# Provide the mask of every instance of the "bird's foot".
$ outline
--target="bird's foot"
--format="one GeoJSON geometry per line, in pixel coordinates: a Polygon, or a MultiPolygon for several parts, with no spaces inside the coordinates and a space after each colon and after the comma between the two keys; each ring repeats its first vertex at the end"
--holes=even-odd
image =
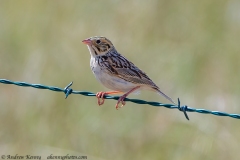
{"type": "Polygon", "coordinates": [[[96,95],[96,96],[98,100],[98,104],[99,106],[103,104],[104,104],[104,95],[108,94],[105,92],[98,92],[96,95]]]}
{"type": "Polygon", "coordinates": [[[118,94],[123,92],[117,91],[113,91],[101,92],[103,91],[99,92],[96,94],[96,96],[98,99],[98,104],[99,106],[103,104],[104,104],[104,99],[105,101],[104,97],[105,95],[118,94]]]}
{"type": "Polygon", "coordinates": [[[117,108],[121,108],[127,103],[123,100],[127,97],[127,94],[125,94],[119,98],[117,103],[115,107],[116,107],[117,111],[119,109],[117,108]],[[119,103],[123,104],[119,107],[119,103]]]}

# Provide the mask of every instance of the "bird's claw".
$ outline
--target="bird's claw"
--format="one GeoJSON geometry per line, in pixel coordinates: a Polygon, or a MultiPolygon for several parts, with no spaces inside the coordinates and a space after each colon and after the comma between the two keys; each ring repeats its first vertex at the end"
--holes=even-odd
{"type": "Polygon", "coordinates": [[[99,106],[103,104],[104,104],[104,99],[105,101],[104,96],[106,93],[107,92],[98,92],[96,95],[96,96],[98,100],[98,104],[99,106]]]}
{"type": "Polygon", "coordinates": [[[118,108],[121,108],[127,103],[123,100],[127,97],[124,95],[122,96],[118,99],[118,101],[116,105],[116,109],[118,110],[118,108]],[[119,107],[119,103],[123,104],[119,107]]]}

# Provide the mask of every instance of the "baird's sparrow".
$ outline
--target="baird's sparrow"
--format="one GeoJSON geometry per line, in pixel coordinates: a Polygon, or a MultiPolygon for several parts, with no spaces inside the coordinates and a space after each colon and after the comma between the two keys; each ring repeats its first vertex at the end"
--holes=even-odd
{"type": "Polygon", "coordinates": [[[90,62],[91,69],[93,72],[97,80],[106,87],[114,91],[104,92],[99,92],[95,95],[98,99],[98,104],[101,105],[104,103],[104,95],[108,94],[113,94],[124,93],[118,100],[116,105],[116,109],[120,108],[118,107],[119,103],[122,103],[122,106],[125,105],[124,99],[131,93],[137,90],[146,89],[154,91],[160,94],[173,103],[175,103],[171,98],[161,91],[157,85],[141,70],[119,53],[115,48],[110,40],[104,37],[97,36],[91,37],[82,41],[85,45],[86,44],[90,52],[91,57],[90,62]]]}

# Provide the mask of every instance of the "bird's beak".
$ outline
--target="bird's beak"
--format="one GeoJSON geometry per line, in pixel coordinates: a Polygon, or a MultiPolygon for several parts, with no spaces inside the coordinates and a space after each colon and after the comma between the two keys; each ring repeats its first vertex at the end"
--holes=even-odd
{"type": "Polygon", "coordinates": [[[92,43],[90,39],[86,39],[82,41],[84,44],[89,45],[92,43]]]}

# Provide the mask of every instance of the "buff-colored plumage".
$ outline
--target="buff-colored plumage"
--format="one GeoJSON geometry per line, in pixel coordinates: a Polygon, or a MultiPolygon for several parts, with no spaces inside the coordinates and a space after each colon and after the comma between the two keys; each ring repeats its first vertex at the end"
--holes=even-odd
{"type": "Polygon", "coordinates": [[[136,90],[142,89],[146,89],[154,91],[162,95],[167,99],[173,103],[175,102],[160,90],[158,86],[142,71],[131,62],[119,53],[117,51],[113,45],[111,41],[104,37],[100,37],[96,36],[97,37],[91,37],[87,39],[83,40],[83,43],[87,44],[91,56],[90,65],[93,72],[97,80],[103,84],[106,87],[115,91],[113,92],[99,92],[97,95],[99,105],[103,104],[104,102],[103,96],[106,94],[113,94],[121,92],[125,93],[118,101],[116,108],[118,108],[118,104],[121,102],[123,106],[125,104],[124,99],[127,95],[136,90]],[[101,103],[100,98],[103,98],[101,103]]]}

